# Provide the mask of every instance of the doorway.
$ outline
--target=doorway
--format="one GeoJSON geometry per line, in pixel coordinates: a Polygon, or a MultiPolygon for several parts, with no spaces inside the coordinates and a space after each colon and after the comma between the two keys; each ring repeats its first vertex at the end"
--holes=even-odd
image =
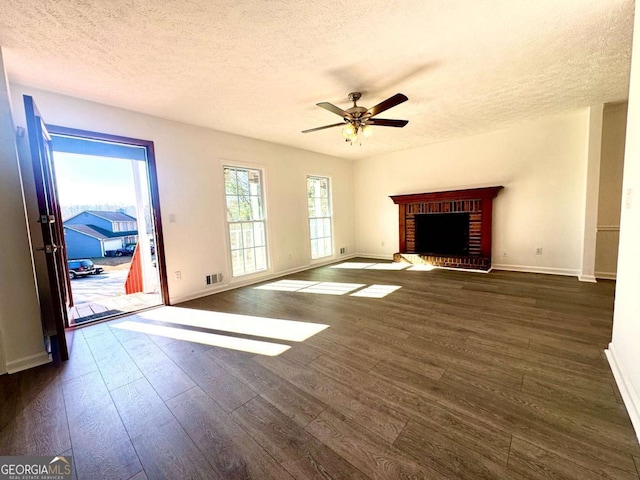
{"type": "Polygon", "coordinates": [[[83,132],[49,125],[52,144],[54,172],[63,230],[65,258],[69,276],[68,285],[71,307],[67,326],[74,326],[134,312],[146,308],[165,304],[163,280],[159,267],[158,254],[159,235],[152,197],[152,165],[148,149],[144,142],[107,136],[93,132],[83,132]]]}

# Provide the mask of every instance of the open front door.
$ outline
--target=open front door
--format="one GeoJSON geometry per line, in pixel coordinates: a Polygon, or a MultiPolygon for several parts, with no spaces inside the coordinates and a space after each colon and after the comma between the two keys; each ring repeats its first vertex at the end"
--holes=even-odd
{"type": "Polygon", "coordinates": [[[42,254],[46,256],[46,261],[52,308],[61,360],[65,361],[69,359],[65,328],[68,323],[69,308],[71,301],[68,268],[66,260],[62,220],[57,198],[51,141],[44,122],[34,103],[33,98],[25,95],[24,100],[31,155],[32,159],[39,214],[38,220],[41,225],[44,248],[35,254],[42,254]]]}

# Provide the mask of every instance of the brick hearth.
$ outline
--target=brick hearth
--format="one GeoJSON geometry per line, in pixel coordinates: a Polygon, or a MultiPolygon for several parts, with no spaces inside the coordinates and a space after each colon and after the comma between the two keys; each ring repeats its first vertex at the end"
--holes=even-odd
{"type": "Polygon", "coordinates": [[[389,197],[399,206],[399,252],[394,255],[394,261],[414,263],[456,268],[489,270],[491,265],[492,202],[494,198],[503,187],[494,187],[403,195],[397,195],[389,197]],[[426,214],[448,213],[459,212],[469,213],[469,254],[461,256],[443,255],[430,255],[416,251],[415,224],[415,215],[426,214]]]}

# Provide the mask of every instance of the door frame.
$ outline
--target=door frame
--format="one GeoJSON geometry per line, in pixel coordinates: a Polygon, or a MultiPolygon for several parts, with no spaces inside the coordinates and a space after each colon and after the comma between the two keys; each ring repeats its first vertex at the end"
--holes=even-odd
{"type": "Polygon", "coordinates": [[[33,171],[36,198],[38,209],[38,220],[44,246],[38,249],[44,252],[49,292],[52,300],[51,305],[52,309],[51,313],[55,327],[60,359],[65,362],[69,357],[68,343],[66,337],[66,327],[70,306],[70,298],[68,294],[68,269],[66,260],[64,236],[60,236],[62,221],[57,196],[56,180],[53,162],[53,153],[50,134],[42,116],[35,103],[33,97],[25,95],[23,99],[28,133],[28,140],[33,171]]]}
{"type": "Polygon", "coordinates": [[[164,252],[164,244],[157,176],[154,145],[153,141],[84,130],[50,124],[46,124],[47,128],[50,134],[67,136],[90,140],[101,141],[145,148],[147,159],[148,180],[150,192],[151,211],[153,218],[156,240],[155,245],[157,265],[160,283],[160,292],[163,305],[170,305],[167,278],[167,273],[164,252]]]}

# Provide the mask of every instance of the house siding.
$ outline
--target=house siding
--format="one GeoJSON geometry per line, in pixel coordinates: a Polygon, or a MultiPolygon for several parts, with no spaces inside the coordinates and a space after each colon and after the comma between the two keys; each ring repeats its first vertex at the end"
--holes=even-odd
{"type": "Polygon", "coordinates": [[[100,240],[88,236],[69,229],[65,227],[65,240],[67,247],[67,258],[70,259],[93,258],[103,256],[100,240]]]}
{"type": "Polygon", "coordinates": [[[64,222],[67,225],[93,225],[106,230],[112,231],[112,222],[92,214],[85,212],[77,215],[64,222]]]}

